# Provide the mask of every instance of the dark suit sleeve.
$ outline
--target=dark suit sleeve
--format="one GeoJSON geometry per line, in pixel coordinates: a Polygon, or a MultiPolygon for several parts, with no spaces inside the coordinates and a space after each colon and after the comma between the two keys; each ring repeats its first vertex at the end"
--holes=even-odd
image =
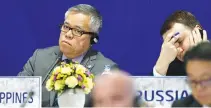
{"type": "Polygon", "coordinates": [[[183,107],[179,104],[182,104],[177,101],[174,101],[172,105],[172,107],[183,107]]]}
{"type": "Polygon", "coordinates": [[[191,106],[194,102],[194,100],[191,94],[190,96],[183,98],[179,100],[174,101],[172,105],[172,107],[200,107],[200,105],[198,104],[193,105],[195,106],[191,106]]]}
{"type": "Polygon", "coordinates": [[[22,71],[18,73],[18,76],[33,76],[34,74],[34,65],[35,63],[38,50],[38,49],[34,52],[33,57],[32,55],[24,66],[22,71]]]}

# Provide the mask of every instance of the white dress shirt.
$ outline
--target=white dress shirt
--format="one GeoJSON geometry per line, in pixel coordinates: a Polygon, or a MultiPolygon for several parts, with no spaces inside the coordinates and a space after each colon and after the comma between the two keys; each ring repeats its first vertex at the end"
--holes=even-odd
{"type": "MultiPolygon", "coordinates": [[[[82,55],[72,59],[73,62],[76,62],[81,63],[81,62],[83,59],[86,53],[82,54],[82,55]]],[[[68,59],[63,53],[62,58],[62,60],[68,59]]]]}
{"type": "Polygon", "coordinates": [[[153,68],[153,76],[160,77],[165,76],[167,75],[162,75],[157,72],[155,68],[155,65],[153,68]]]}

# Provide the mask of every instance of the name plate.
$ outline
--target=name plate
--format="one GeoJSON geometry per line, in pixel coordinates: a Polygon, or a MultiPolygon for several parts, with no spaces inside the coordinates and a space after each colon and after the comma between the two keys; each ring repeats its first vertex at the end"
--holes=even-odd
{"type": "Polygon", "coordinates": [[[40,108],[41,106],[41,96],[42,98],[41,89],[41,77],[33,76],[35,77],[18,77],[16,76],[12,77],[8,77],[4,76],[6,77],[0,77],[0,107],[17,107],[33,107],[40,108]]]}
{"type": "Polygon", "coordinates": [[[137,94],[142,101],[143,102],[149,106],[153,107],[158,106],[162,106],[169,107],[172,105],[173,101],[186,97],[191,94],[191,90],[188,85],[186,79],[186,77],[167,77],[169,76],[161,77],[156,77],[152,76],[148,77],[144,76],[133,76],[133,78],[135,82],[135,86],[138,92],[137,93],[137,94]]]}

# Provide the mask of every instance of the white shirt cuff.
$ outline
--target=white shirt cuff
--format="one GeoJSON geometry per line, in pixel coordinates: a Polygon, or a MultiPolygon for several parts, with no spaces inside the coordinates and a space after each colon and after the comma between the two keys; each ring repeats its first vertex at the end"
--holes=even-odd
{"type": "Polygon", "coordinates": [[[159,77],[164,76],[166,75],[162,75],[157,72],[154,66],[153,68],[153,76],[159,77]]]}

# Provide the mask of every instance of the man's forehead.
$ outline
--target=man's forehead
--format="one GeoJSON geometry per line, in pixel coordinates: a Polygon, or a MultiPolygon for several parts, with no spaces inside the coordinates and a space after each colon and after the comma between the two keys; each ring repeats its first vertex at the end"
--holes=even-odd
{"type": "Polygon", "coordinates": [[[132,80],[130,76],[129,78],[129,74],[125,72],[112,71],[112,74],[110,75],[103,75],[99,76],[96,80],[96,83],[102,83],[106,82],[107,83],[122,82],[127,82],[132,83],[132,80]]]}
{"type": "Polygon", "coordinates": [[[83,24],[79,24],[75,25],[74,23],[69,23],[68,21],[64,21],[64,24],[66,24],[74,28],[82,29],[82,31],[84,27],[83,24]]]}
{"type": "Polygon", "coordinates": [[[173,35],[178,32],[181,34],[186,31],[190,29],[184,25],[180,23],[174,23],[172,27],[171,26],[171,30],[170,28],[167,32],[166,31],[163,36],[164,40],[168,35],[173,35]]]}
{"type": "Polygon", "coordinates": [[[68,14],[67,15],[64,22],[69,25],[75,27],[75,26],[80,28],[83,29],[81,28],[85,28],[89,27],[90,17],[89,16],[82,13],[75,13],[71,12],[68,14]]]}
{"type": "Polygon", "coordinates": [[[188,71],[188,76],[192,78],[194,77],[198,78],[211,77],[211,61],[201,60],[192,60],[187,63],[187,71],[188,69],[187,73],[188,71]],[[195,65],[200,65],[204,66],[200,69],[202,71],[200,72],[197,71],[197,72],[199,74],[195,75],[195,71],[191,72],[193,71],[189,71],[191,70],[189,69],[188,68],[191,68],[190,66],[192,65],[193,65],[193,66],[192,66],[193,68],[195,65]],[[194,65],[192,64],[194,64],[196,64],[194,65]]]}
{"type": "Polygon", "coordinates": [[[133,82],[131,78],[132,77],[127,76],[127,74],[125,73],[114,72],[112,75],[103,75],[97,78],[96,81],[95,88],[108,88],[112,87],[116,88],[117,86],[121,88],[127,87],[128,89],[128,87],[132,89],[133,82]]]}
{"type": "Polygon", "coordinates": [[[189,72],[188,75],[189,78],[193,80],[200,80],[198,81],[206,79],[204,80],[207,80],[209,78],[211,78],[211,73],[209,73],[210,71],[211,70],[207,71],[201,72],[201,74],[196,76],[195,74],[194,76],[194,73],[189,72]]]}

